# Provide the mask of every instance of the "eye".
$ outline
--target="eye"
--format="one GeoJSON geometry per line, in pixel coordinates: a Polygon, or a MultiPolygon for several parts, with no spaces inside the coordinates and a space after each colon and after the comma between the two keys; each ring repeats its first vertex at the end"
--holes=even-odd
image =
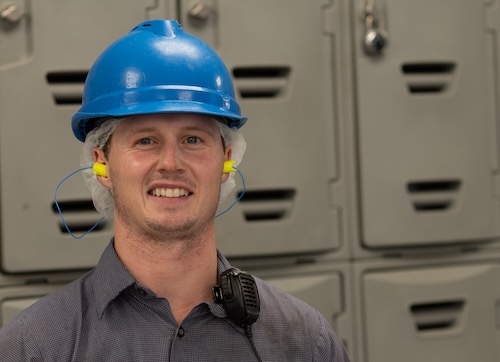
{"type": "Polygon", "coordinates": [[[141,138],[137,143],[140,145],[151,145],[153,142],[151,138],[141,138]]]}
{"type": "Polygon", "coordinates": [[[186,143],[191,144],[196,144],[200,142],[201,141],[199,137],[194,136],[190,136],[186,138],[186,143]]]}

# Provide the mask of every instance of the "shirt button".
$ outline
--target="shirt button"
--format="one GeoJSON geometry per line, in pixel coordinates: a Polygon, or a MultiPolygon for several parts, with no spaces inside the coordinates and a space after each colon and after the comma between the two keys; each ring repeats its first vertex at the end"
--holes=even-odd
{"type": "Polygon", "coordinates": [[[138,288],[137,290],[138,294],[142,295],[140,296],[144,296],[148,293],[142,288],[138,288]]]}
{"type": "Polygon", "coordinates": [[[185,330],[181,327],[180,326],[177,332],[177,336],[181,338],[184,336],[185,332],[185,330]]]}

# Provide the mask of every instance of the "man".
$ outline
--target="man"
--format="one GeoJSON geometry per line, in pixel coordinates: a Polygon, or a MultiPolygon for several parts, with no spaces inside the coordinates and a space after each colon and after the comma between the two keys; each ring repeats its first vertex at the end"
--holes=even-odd
{"type": "Polygon", "coordinates": [[[103,213],[114,213],[115,235],[95,269],[63,288],[37,302],[0,331],[0,361],[311,361],[350,361],[345,349],[324,318],[313,308],[263,281],[231,267],[228,261],[217,251],[214,218],[219,199],[230,192],[233,174],[228,174],[227,162],[239,163],[246,146],[239,130],[246,120],[240,113],[229,74],[219,57],[204,43],[188,34],[174,21],[150,21],[139,25],[104,51],[90,71],[86,81],[82,108],[73,118],[73,132],[83,142],[82,161],[85,166],[95,161],[95,174],[85,176],[97,210],[103,213]],[[236,294],[236,306],[232,304],[231,294],[236,294]]]}

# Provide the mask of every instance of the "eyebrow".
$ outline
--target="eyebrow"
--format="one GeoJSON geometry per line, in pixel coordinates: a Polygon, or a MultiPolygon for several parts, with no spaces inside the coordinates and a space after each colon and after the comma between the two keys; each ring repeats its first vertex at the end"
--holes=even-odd
{"type": "MultiPolygon", "coordinates": [[[[156,132],[159,129],[156,127],[147,126],[143,127],[130,129],[125,132],[125,135],[128,136],[140,133],[156,132]]],[[[191,125],[192,126],[187,126],[181,129],[184,131],[197,131],[202,132],[208,135],[212,134],[211,129],[205,126],[191,125]]],[[[218,136],[219,132],[217,132],[213,135],[218,136]]]]}

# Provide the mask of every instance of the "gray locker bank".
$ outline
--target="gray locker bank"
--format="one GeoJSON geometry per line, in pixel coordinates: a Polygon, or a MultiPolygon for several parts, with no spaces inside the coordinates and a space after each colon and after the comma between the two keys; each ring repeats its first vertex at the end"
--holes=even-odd
{"type": "MultiPolygon", "coordinates": [[[[162,18],[178,19],[186,30],[207,42],[221,55],[233,76],[238,100],[249,120],[243,132],[249,148],[239,169],[245,174],[247,194],[232,210],[217,219],[219,248],[236,264],[312,304],[327,317],[356,362],[433,361],[437,362],[500,361],[498,304],[500,299],[499,116],[500,0],[200,0],[164,0],[48,1],[10,0],[0,2],[0,326],[42,296],[71,281],[95,265],[112,235],[112,219],[108,218],[83,239],[73,239],[64,228],[53,201],[54,189],[65,176],[79,168],[80,143],[73,137],[69,119],[79,107],[86,73],[97,56],[106,46],[143,20],[162,18]]],[[[56,194],[69,226],[78,234],[88,230],[99,218],[81,177],[77,174],[62,185],[56,194]]],[[[221,210],[234,201],[242,190],[241,182],[221,210]]]]}

